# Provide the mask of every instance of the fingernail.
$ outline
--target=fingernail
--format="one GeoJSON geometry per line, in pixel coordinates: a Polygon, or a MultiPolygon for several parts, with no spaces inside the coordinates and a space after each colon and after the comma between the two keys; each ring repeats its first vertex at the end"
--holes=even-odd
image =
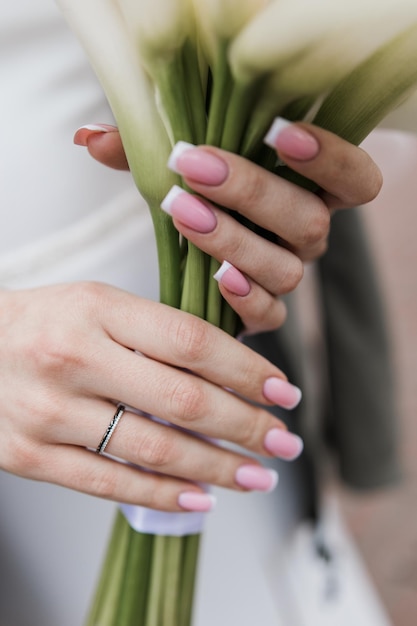
{"type": "Polygon", "coordinates": [[[267,492],[271,492],[278,485],[278,473],[274,470],[264,468],[260,466],[247,464],[249,465],[243,465],[238,468],[235,475],[235,481],[240,486],[247,489],[267,492]]]}
{"type": "Polygon", "coordinates": [[[182,492],[178,497],[177,503],[184,509],[188,511],[203,512],[207,512],[211,511],[214,507],[216,502],[216,498],[211,494],[196,492],[182,492]]]}
{"type": "Polygon", "coordinates": [[[223,261],[221,266],[213,276],[214,279],[226,287],[230,291],[236,295],[245,296],[249,294],[251,288],[249,283],[245,276],[231,264],[227,261],[223,261]]]}
{"type": "Polygon", "coordinates": [[[265,143],[282,154],[298,160],[308,160],[314,158],[320,150],[320,146],[316,138],[301,127],[283,118],[276,117],[264,139],[265,143]]]}
{"type": "Polygon", "coordinates": [[[226,180],[229,171],[227,163],[219,157],[201,148],[186,142],[180,141],[174,147],[168,161],[168,167],[175,172],[196,182],[212,186],[216,186],[221,184],[226,180]]]}
{"type": "Polygon", "coordinates": [[[87,145],[88,138],[93,134],[112,132],[117,131],[117,127],[105,124],[101,125],[93,124],[89,124],[79,128],[75,132],[73,141],[77,145],[86,147],[87,145]]]}
{"type": "Polygon", "coordinates": [[[263,388],[263,394],[268,400],[282,407],[282,408],[291,409],[295,408],[299,403],[302,397],[302,393],[299,388],[285,380],[275,377],[271,377],[265,381],[263,388]]]}
{"type": "Polygon", "coordinates": [[[294,460],[300,455],[304,447],[303,441],[299,436],[282,429],[276,428],[272,428],[266,435],[264,442],[264,446],[268,452],[285,460],[294,460]]]}
{"type": "Polygon", "coordinates": [[[207,233],[213,231],[217,224],[216,218],[211,209],[204,204],[196,197],[183,190],[180,186],[174,185],[161,203],[161,207],[164,211],[177,219],[183,224],[191,229],[201,233],[207,233]]]}

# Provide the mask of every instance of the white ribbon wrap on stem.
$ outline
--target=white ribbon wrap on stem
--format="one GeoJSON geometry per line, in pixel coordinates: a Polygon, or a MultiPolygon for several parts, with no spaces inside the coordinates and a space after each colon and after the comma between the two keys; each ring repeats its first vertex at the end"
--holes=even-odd
{"type": "Polygon", "coordinates": [[[205,517],[205,513],[195,512],[167,512],[154,510],[144,507],[132,505],[122,504],[120,508],[131,527],[138,532],[150,534],[176,536],[184,536],[194,534],[198,534],[202,532],[205,517]]]}

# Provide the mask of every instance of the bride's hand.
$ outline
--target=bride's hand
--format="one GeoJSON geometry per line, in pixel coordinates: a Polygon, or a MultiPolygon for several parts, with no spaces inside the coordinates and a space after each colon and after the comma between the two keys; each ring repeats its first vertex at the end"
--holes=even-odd
{"type": "Polygon", "coordinates": [[[0,468],[21,476],[55,483],[93,495],[163,510],[209,510],[213,502],[199,484],[207,483],[233,489],[256,489],[266,491],[274,487],[276,476],[244,452],[290,459],[299,455],[302,446],[299,438],[287,432],[284,425],[266,410],[267,405],[295,406],[300,398],[300,391],[287,382],[282,372],[264,358],[206,322],[170,307],[139,298],[121,290],[99,283],[75,283],[27,290],[0,292],[0,395],[2,402],[0,425],[0,468]],[[118,402],[157,416],[180,428],[173,428],[127,410],[108,443],[106,453],[152,472],[121,463],[95,452],[115,412],[118,402]],[[242,453],[218,447],[204,438],[219,438],[241,446],[242,453]],[[196,438],[182,429],[189,429],[200,435],[196,438]]]}
{"type": "MultiPolygon", "coordinates": [[[[248,331],[266,331],[280,326],[285,318],[285,307],[279,297],[295,288],[303,276],[303,262],[316,258],[325,252],[332,211],[337,208],[347,208],[366,203],[378,194],[382,181],[379,169],[363,150],[318,127],[302,123],[290,124],[280,122],[273,126],[268,138],[279,158],[294,170],[315,182],[324,191],[318,195],[305,190],[236,155],[208,146],[175,148],[171,160],[171,165],[197,195],[182,193],[172,197],[163,205],[172,214],[176,228],[194,244],[220,261],[227,261],[220,274],[219,285],[222,294],[239,315],[248,331]],[[269,241],[246,228],[218,206],[231,209],[275,235],[281,246],[269,241]]],[[[128,168],[117,128],[109,126],[88,126],[76,132],[75,141],[88,147],[90,154],[101,162],[119,169],[128,168]]]]}

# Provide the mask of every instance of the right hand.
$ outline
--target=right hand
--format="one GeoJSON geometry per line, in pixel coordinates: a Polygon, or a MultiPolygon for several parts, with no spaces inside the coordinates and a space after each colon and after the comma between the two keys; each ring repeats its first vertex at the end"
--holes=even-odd
{"type": "MultiPolygon", "coordinates": [[[[315,182],[322,191],[316,194],[300,187],[235,154],[210,146],[198,146],[184,151],[175,149],[170,160],[171,167],[181,175],[185,183],[194,193],[183,193],[164,206],[173,216],[173,224],[187,240],[220,262],[225,260],[232,265],[220,276],[219,285],[222,296],[238,314],[247,332],[264,332],[282,326],[287,312],[281,296],[295,289],[303,274],[303,263],[320,257],[326,251],[331,215],[336,209],[359,206],[375,198],[381,188],[382,178],[379,168],[364,150],[319,127],[304,123],[292,123],[267,139],[277,152],[277,157],[294,171],[315,182]],[[231,215],[237,214],[270,233],[273,242],[247,228],[231,215]],[[228,207],[232,214],[219,207],[228,207]]],[[[87,148],[93,157],[102,163],[121,169],[128,168],[120,136],[116,128],[107,125],[80,128],[73,139],[87,148]]]]}
{"type": "Polygon", "coordinates": [[[199,483],[213,484],[232,489],[268,489],[273,486],[273,476],[249,455],[219,447],[204,438],[222,439],[245,448],[246,452],[292,459],[301,451],[300,439],[286,431],[285,426],[264,409],[266,405],[278,404],[291,408],[300,399],[299,391],[287,382],[283,373],[264,358],[209,324],[191,315],[100,283],[75,283],[20,291],[0,291],[0,396],[2,400],[0,423],[0,467],[17,475],[58,484],[100,497],[170,511],[210,509],[211,502],[199,483]],[[181,428],[172,428],[126,410],[105,451],[130,465],[94,452],[112,417],[118,402],[161,418],[181,428]],[[194,436],[181,429],[189,429],[200,436],[194,436]]]}

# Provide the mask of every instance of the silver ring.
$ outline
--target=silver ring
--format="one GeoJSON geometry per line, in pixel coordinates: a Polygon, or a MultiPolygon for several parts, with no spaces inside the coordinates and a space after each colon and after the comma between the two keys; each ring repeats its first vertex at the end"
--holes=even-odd
{"type": "Polygon", "coordinates": [[[100,442],[100,443],[96,449],[96,454],[103,454],[119,422],[125,411],[125,406],[121,405],[118,405],[116,412],[113,417],[105,433],[100,442]]]}

